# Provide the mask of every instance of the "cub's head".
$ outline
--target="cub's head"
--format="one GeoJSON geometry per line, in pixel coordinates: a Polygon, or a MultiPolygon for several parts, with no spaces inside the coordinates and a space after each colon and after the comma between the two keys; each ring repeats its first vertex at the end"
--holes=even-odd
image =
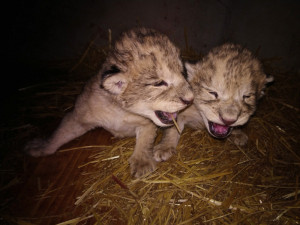
{"type": "Polygon", "coordinates": [[[161,34],[154,30],[150,29],[140,28],[124,33],[116,43],[103,66],[102,70],[100,71],[101,81],[100,87],[106,91],[120,106],[126,110],[150,119],[156,124],[160,126],[168,126],[173,125],[172,117],[176,120],[177,112],[187,107],[193,100],[193,94],[189,85],[183,76],[184,72],[184,68],[180,59],[180,52],[165,35],[161,34]]]}
{"type": "Polygon", "coordinates": [[[202,116],[207,129],[212,136],[219,138],[226,138],[231,132],[233,127],[240,126],[246,123],[251,115],[255,112],[256,106],[258,99],[262,97],[264,93],[265,85],[269,82],[273,81],[273,77],[267,77],[263,71],[261,63],[247,50],[238,45],[232,44],[224,44],[211,50],[207,56],[201,61],[196,64],[192,64],[186,63],[189,83],[191,84],[195,97],[194,103],[202,116]]]}

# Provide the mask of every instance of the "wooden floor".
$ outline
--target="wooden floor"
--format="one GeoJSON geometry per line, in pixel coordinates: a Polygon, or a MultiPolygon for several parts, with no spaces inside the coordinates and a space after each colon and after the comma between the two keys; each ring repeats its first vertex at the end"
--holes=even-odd
{"type": "MultiPolygon", "coordinates": [[[[82,173],[89,167],[77,168],[89,161],[88,157],[100,150],[82,149],[81,150],[59,151],[51,156],[40,158],[33,158],[29,156],[20,156],[18,162],[23,164],[19,169],[18,176],[12,175],[10,185],[2,188],[1,192],[2,204],[5,204],[5,215],[2,215],[5,224],[26,224],[23,222],[30,222],[36,224],[50,225],[59,223],[76,217],[78,209],[74,205],[76,198],[82,194],[83,188],[83,183],[78,181],[82,173]]],[[[92,145],[108,145],[114,142],[111,134],[104,130],[99,128],[90,132],[62,147],[61,149],[66,149],[83,146],[92,145]]],[[[8,155],[7,163],[10,160],[8,155]]]]}

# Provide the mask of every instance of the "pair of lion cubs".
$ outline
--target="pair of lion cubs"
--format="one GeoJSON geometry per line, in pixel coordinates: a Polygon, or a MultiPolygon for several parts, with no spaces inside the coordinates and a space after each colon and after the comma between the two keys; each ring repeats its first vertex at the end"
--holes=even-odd
{"type": "Polygon", "coordinates": [[[25,148],[28,154],[36,157],[49,155],[55,153],[60,146],[96,127],[103,127],[117,137],[136,136],[136,145],[133,153],[129,160],[131,172],[136,178],[154,170],[157,162],[166,160],[174,154],[180,135],[174,126],[173,119],[177,119],[179,129],[183,130],[185,124],[197,129],[206,128],[211,135],[218,138],[225,138],[232,132],[231,139],[237,144],[241,145],[247,143],[247,136],[236,127],[240,126],[246,123],[255,110],[257,101],[263,94],[266,83],[270,82],[274,79],[265,75],[259,61],[247,50],[233,44],[226,44],[213,49],[209,54],[196,64],[182,63],[179,49],[164,35],[152,29],[139,28],[123,33],[107,57],[99,73],[90,79],[85,86],[83,91],[78,97],[73,111],[66,115],[50,138],[46,139],[33,139],[25,148]],[[154,147],[157,126],[170,128],[165,129],[162,141],[154,147]]]}

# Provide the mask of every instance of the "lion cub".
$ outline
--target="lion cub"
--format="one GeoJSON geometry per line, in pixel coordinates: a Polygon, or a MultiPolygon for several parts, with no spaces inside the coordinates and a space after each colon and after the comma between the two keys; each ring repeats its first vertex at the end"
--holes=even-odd
{"type": "MultiPolygon", "coordinates": [[[[232,44],[225,44],[211,50],[208,55],[196,64],[185,63],[188,75],[188,80],[192,87],[195,97],[193,105],[178,115],[178,125],[182,131],[186,125],[196,129],[207,129],[210,134],[216,138],[226,138],[231,134],[230,138],[236,145],[243,145],[247,143],[248,137],[238,127],[244,125],[255,111],[257,102],[263,95],[266,84],[273,81],[273,77],[267,77],[263,71],[261,63],[247,50],[238,45],[232,44]]],[[[175,128],[170,128],[165,131],[162,141],[154,148],[154,157],[156,161],[163,161],[168,159],[175,151],[180,135],[175,128]]]]}
{"type": "Polygon", "coordinates": [[[193,100],[193,94],[189,85],[183,76],[184,68],[180,58],[180,52],[165,35],[161,34],[154,30],[143,28],[137,28],[122,34],[107,58],[98,74],[90,79],[85,86],[82,93],[78,97],[75,104],[74,110],[66,115],[59,126],[50,138],[45,140],[35,139],[26,146],[25,150],[31,155],[36,157],[49,155],[55,153],[60,146],[96,127],[103,127],[117,137],[136,136],[136,145],[133,153],[129,160],[132,174],[137,177],[154,170],[156,165],[153,155],[153,146],[156,135],[156,126],[165,127],[173,125],[172,117],[176,118],[179,111],[187,107],[193,100]]]}

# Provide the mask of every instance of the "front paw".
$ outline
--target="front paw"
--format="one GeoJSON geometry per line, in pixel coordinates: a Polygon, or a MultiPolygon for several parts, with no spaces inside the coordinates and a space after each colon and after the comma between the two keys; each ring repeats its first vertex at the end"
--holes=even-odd
{"type": "Polygon", "coordinates": [[[236,130],[235,132],[234,130],[229,138],[233,143],[239,146],[242,146],[247,144],[248,140],[248,136],[243,132],[239,130],[236,130]]]}
{"type": "Polygon", "coordinates": [[[137,178],[149,173],[153,172],[156,168],[156,162],[150,157],[143,157],[131,156],[129,160],[131,170],[131,174],[137,178]]]}
{"type": "Polygon", "coordinates": [[[163,144],[159,144],[155,146],[153,152],[153,156],[156,161],[159,162],[168,160],[172,155],[176,153],[176,149],[167,145],[163,144]]]}

